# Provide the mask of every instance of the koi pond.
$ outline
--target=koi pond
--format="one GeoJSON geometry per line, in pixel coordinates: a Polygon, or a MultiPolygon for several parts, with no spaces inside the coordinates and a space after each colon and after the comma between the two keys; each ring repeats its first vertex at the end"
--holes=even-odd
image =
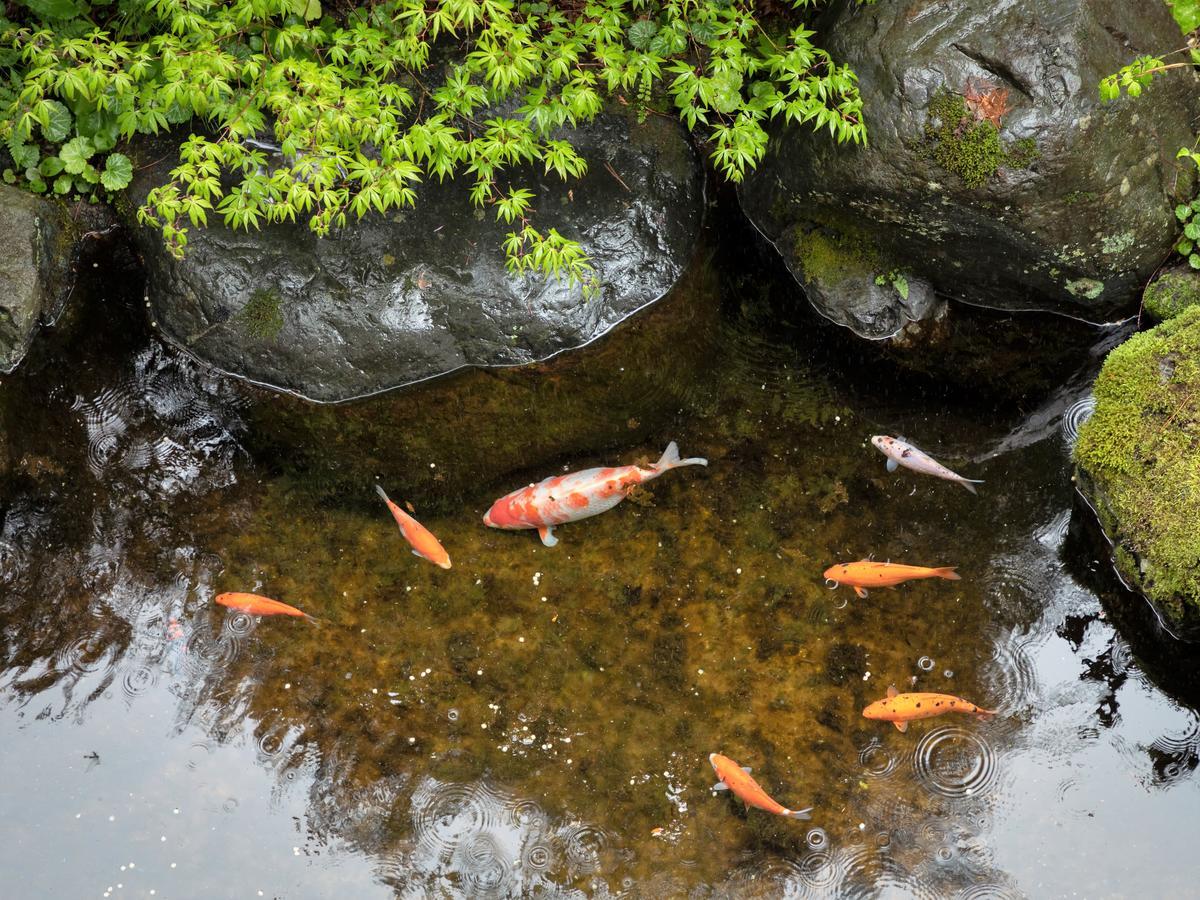
{"type": "Polygon", "coordinates": [[[1137,600],[1122,594],[1074,496],[1069,452],[1108,333],[1054,320],[962,314],[995,350],[1035,361],[991,372],[968,351],[943,361],[958,378],[882,360],[815,316],[764,261],[762,277],[722,278],[734,248],[722,248],[669,298],[586,350],[528,369],[464,373],[429,386],[333,409],[304,406],[205,370],[143,323],[141,286],[124,272],[98,268],[77,321],[42,342],[38,355],[0,388],[0,773],[0,868],[9,898],[388,897],[1194,897],[1194,824],[1200,820],[1200,722],[1192,666],[1156,658],[1137,600]],[[669,441],[710,464],[671,471],[602,516],[557,528],[558,546],[545,548],[534,533],[489,530],[480,519],[495,498],[529,482],[582,467],[656,461],[669,441]],[[821,580],[828,565],[862,558],[958,568],[962,581],[914,581],[861,598],[821,580]],[[905,733],[860,713],[890,687],[958,695],[999,713],[988,721],[958,714],[913,722],[905,733]],[[713,790],[710,752],[732,757],[785,807],[814,807],[809,822],[770,815],[713,790]],[[904,469],[890,475],[870,435],[902,435],[979,485],[979,494],[904,469]],[[454,563],[448,572],[412,555],[373,487],[377,480],[443,542],[454,563]],[[295,605],[323,621],[251,616],[212,602],[223,591],[253,591],[295,605]],[[1049,352],[1019,338],[1035,330],[1071,332],[1076,344],[1049,352]]]}

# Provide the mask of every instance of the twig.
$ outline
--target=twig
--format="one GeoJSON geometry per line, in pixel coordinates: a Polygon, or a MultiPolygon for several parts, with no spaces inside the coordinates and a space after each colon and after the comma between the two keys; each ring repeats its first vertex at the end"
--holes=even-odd
{"type": "Polygon", "coordinates": [[[604,166],[606,169],[619,184],[628,192],[633,193],[629,187],[621,178],[613,168],[609,162],[605,161],[604,166]]]}

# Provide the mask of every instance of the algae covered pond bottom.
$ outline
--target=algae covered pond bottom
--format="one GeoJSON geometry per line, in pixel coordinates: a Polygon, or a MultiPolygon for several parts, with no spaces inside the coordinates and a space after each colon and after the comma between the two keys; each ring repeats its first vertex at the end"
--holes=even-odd
{"type": "MultiPolygon", "coordinates": [[[[5,485],[0,502],[0,865],[9,897],[939,897],[1194,896],[1200,724],[1190,691],[1148,673],[1110,623],[1107,566],[1073,527],[1069,451],[1085,389],[1037,415],[1008,412],[844,359],[807,316],[790,328],[722,300],[716,287],[695,286],[650,315],[698,315],[704,324],[651,354],[622,331],[569,361],[505,375],[473,373],[397,399],[417,447],[438,445],[423,429],[465,395],[475,399],[442,453],[403,461],[430,474],[420,489],[429,498],[456,458],[473,459],[473,478],[416,513],[449,550],[455,566],[446,572],[412,556],[367,477],[355,488],[356,452],[384,460],[394,448],[330,443],[326,468],[292,464],[321,457],[319,445],[286,450],[260,438],[262,395],[200,368],[135,325],[127,304],[92,297],[95,321],[0,387],[5,485]],[[603,516],[558,528],[559,546],[543,548],[534,533],[487,530],[479,520],[496,496],[567,469],[656,460],[669,440],[711,464],[668,473],[603,516]],[[963,581],[917,581],[861,599],[821,581],[829,564],[865,558],[958,567],[963,581]],[[860,714],[889,688],[950,693],[999,711],[991,720],[949,716],[913,723],[906,734],[860,714]],[[810,822],[771,817],[712,790],[711,752],[737,759],[784,806],[814,808],[810,822]],[[986,479],[977,498],[951,483],[886,469],[869,436],[900,433],[967,477],[986,479]],[[212,603],[228,590],[255,591],[301,607],[324,622],[255,618],[212,603]],[[573,448],[563,427],[548,448],[526,424],[537,417],[512,396],[588,414],[573,448]]],[[[375,399],[365,418],[396,416],[388,398],[375,399]]],[[[381,471],[392,498],[404,501],[407,486],[381,471]]]]}

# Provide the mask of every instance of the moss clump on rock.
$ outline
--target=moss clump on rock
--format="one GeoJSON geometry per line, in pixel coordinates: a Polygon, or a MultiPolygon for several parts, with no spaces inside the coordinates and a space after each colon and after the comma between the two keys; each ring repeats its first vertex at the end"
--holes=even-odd
{"type": "Polygon", "coordinates": [[[1021,139],[1008,146],[1001,141],[998,129],[989,121],[975,119],[962,96],[943,90],[933,98],[928,106],[929,116],[925,126],[925,137],[930,158],[943,168],[959,176],[968,187],[980,188],[1003,166],[1014,168],[1027,168],[1040,154],[1032,138],[1021,139]]]}
{"type": "Polygon", "coordinates": [[[1081,486],[1091,501],[1108,536],[1116,542],[1115,563],[1121,575],[1147,597],[1180,635],[1200,636],[1200,476],[1200,307],[1189,308],[1173,319],[1130,339],[1109,355],[1095,384],[1096,413],[1081,429],[1075,451],[1081,486]]]}
{"type": "Polygon", "coordinates": [[[866,276],[869,272],[872,278],[875,273],[887,268],[880,255],[865,237],[851,229],[818,227],[807,231],[801,231],[796,240],[796,257],[806,279],[830,285],[837,285],[853,277],[866,276]]]}
{"type": "Polygon", "coordinates": [[[1166,321],[1176,317],[1189,307],[1200,306],[1200,273],[1188,271],[1170,271],[1160,276],[1147,287],[1143,296],[1143,306],[1148,315],[1158,321],[1166,321]]]}
{"type": "Polygon", "coordinates": [[[256,337],[272,341],[283,328],[282,299],[278,291],[271,289],[259,289],[254,292],[250,299],[238,314],[237,319],[246,332],[256,337]]]}

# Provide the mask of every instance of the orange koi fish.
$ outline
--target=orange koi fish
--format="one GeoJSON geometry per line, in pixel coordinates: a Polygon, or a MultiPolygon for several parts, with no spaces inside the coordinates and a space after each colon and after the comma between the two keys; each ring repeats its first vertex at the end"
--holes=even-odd
{"type": "Polygon", "coordinates": [[[720,754],[711,753],[709,759],[719,780],[712,790],[729,790],[746,804],[773,814],[799,819],[810,819],[811,807],[801,810],[791,810],[784,807],[768,795],[751,776],[749,767],[741,767],[733,760],[720,754]]]}
{"type": "Polygon", "coordinates": [[[284,615],[305,618],[316,624],[319,620],[292,606],[257,594],[237,592],[228,592],[220,594],[215,597],[215,602],[224,606],[240,610],[249,614],[261,616],[276,615],[284,615]]]}
{"type": "Polygon", "coordinates": [[[413,554],[432,562],[444,569],[451,569],[451,562],[447,552],[433,534],[391,500],[381,486],[376,483],[375,488],[386,504],[398,525],[403,536],[411,545],[413,554]]]}
{"type": "Polygon", "coordinates": [[[536,529],[544,545],[552,548],[559,540],[552,534],[555,526],[597,515],[612,508],[622,501],[635,486],[650,481],[675,468],[693,465],[707,466],[707,460],[702,458],[681,459],[676,443],[671,441],[658,462],[647,468],[631,465],[614,468],[600,467],[552,477],[512,492],[497,500],[483,517],[484,524],[490,527],[513,530],[536,529]]]}
{"type": "Polygon", "coordinates": [[[961,580],[954,566],[935,568],[862,560],[857,562],[833,565],[824,571],[824,577],[835,588],[842,584],[852,586],[859,597],[868,597],[866,587],[892,587],[909,580],[931,578],[940,578],[948,580],[961,580]]]}
{"type": "Polygon", "coordinates": [[[956,696],[938,693],[899,693],[892,685],[888,690],[886,699],[873,702],[863,710],[863,716],[868,719],[892,722],[899,731],[906,733],[909,721],[933,717],[949,712],[960,712],[986,718],[996,714],[996,710],[987,710],[956,696]]]}

